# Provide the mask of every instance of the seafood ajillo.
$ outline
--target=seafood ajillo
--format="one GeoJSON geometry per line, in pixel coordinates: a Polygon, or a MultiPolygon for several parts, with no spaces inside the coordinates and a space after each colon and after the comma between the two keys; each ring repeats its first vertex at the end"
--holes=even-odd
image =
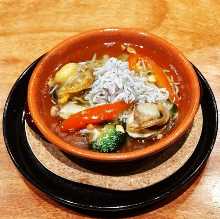
{"type": "Polygon", "coordinates": [[[149,57],[137,54],[134,48],[122,45],[123,53],[120,57],[110,57],[107,55],[97,58],[95,53],[91,60],[77,63],[68,63],[62,66],[48,82],[49,92],[53,105],[50,112],[51,116],[59,118],[60,123],[53,128],[55,132],[66,141],[80,147],[87,148],[99,152],[112,152],[131,151],[145,147],[149,144],[162,138],[173,127],[178,116],[178,108],[175,103],[179,96],[179,92],[178,85],[169,74],[168,70],[162,68],[149,57]]]}

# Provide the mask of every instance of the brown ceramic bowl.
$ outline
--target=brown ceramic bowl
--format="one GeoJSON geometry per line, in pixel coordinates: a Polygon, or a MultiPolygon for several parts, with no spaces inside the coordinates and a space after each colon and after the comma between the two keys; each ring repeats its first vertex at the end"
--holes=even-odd
{"type": "Polygon", "coordinates": [[[154,35],[134,29],[108,28],[110,29],[101,29],[89,31],[69,38],[58,45],[45,55],[34,70],[29,83],[28,92],[28,103],[30,112],[35,123],[43,135],[60,149],[71,154],[81,158],[97,161],[107,162],[128,161],[138,159],[153,154],[162,150],[174,143],[190,128],[199,105],[200,91],[199,83],[196,74],[191,65],[179,50],[166,41],[154,35]],[[54,73],[57,68],[69,62],[75,62],[92,59],[91,58],[95,52],[99,56],[106,54],[114,56],[119,56],[122,52],[120,45],[123,43],[129,43],[134,46],[138,53],[149,56],[158,63],[161,67],[169,69],[175,80],[180,83],[180,89],[181,99],[179,102],[179,116],[176,125],[171,132],[160,140],[142,149],[136,150],[132,152],[116,153],[101,153],[79,148],[66,142],[56,135],[51,129],[51,124],[54,121],[50,114],[51,101],[48,92],[47,82],[49,77],[54,73]]]}

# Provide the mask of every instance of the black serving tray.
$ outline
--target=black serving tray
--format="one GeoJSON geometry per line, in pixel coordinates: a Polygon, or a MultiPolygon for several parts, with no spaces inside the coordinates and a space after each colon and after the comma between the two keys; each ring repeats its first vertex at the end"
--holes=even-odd
{"type": "Polygon", "coordinates": [[[26,139],[24,115],[27,93],[28,82],[33,71],[40,58],[28,67],[22,74],[15,83],[7,99],[4,110],[3,119],[3,131],[5,143],[9,154],[16,167],[25,178],[40,190],[56,201],[69,208],[89,214],[111,216],[116,216],[139,213],[141,211],[151,210],[156,208],[180,195],[191,183],[205,164],[213,148],[217,134],[218,118],[216,102],[212,91],[206,80],[194,65],[194,68],[197,73],[200,82],[201,92],[201,104],[203,116],[203,122],[202,133],[198,144],[194,152],[188,161],[176,172],[161,182],[145,188],[131,191],[118,191],[91,186],[71,181],[58,176],[45,168],[35,157],[26,139]]]}

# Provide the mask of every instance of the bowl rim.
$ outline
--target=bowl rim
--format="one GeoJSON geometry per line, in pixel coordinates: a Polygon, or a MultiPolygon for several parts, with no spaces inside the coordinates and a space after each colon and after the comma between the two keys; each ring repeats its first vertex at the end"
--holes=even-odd
{"type": "Polygon", "coordinates": [[[113,162],[128,161],[137,159],[145,157],[151,155],[160,151],[175,143],[177,139],[183,135],[190,126],[198,109],[200,98],[200,88],[198,79],[196,74],[191,64],[179,50],[171,44],[162,38],[151,33],[146,32],[141,29],[137,28],[117,28],[103,28],[91,30],[75,35],[70,37],[58,44],[47,53],[40,61],[35,68],[31,76],[28,86],[28,94],[27,96],[29,109],[33,120],[36,125],[42,134],[52,143],[62,150],[66,152],[79,157],[97,161],[113,162]],[[37,109],[38,107],[32,92],[35,88],[35,86],[38,76],[41,72],[41,69],[43,65],[51,56],[59,51],[61,47],[71,44],[80,39],[84,37],[94,37],[98,33],[104,32],[124,32],[132,34],[137,34],[138,37],[142,35],[153,38],[158,44],[162,44],[168,48],[184,65],[188,72],[191,72],[191,79],[193,82],[194,100],[191,104],[191,110],[185,119],[174,131],[167,135],[163,138],[148,147],[141,149],[129,152],[115,153],[103,153],[82,149],[78,147],[68,143],[63,140],[54,133],[45,125],[40,113],[37,109]]]}

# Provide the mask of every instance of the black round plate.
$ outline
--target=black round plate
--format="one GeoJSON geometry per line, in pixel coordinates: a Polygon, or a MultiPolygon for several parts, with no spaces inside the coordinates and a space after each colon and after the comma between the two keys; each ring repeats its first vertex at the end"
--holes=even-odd
{"type": "Polygon", "coordinates": [[[32,152],[30,147],[27,141],[24,126],[24,111],[26,100],[28,82],[33,70],[40,58],[26,69],[16,82],[13,87],[6,102],[3,118],[3,131],[5,143],[9,154],[15,165],[24,177],[28,179],[32,184],[53,199],[67,207],[82,211],[86,213],[111,215],[117,212],[117,215],[126,213],[138,212],[142,209],[149,209],[154,208],[162,203],[175,197],[190,184],[197,174],[205,164],[211,152],[214,145],[217,133],[217,126],[218,122],[216,101],[210,87],[205,79],[198,70],[194,67],[199,77],[202,95],[201,100],[202,110],[204,118],[202,132],[199,142],[193,154],[183,167],[166,179],[152,186],[137,190],[131,191],[118,191],[91,186],[73,182],[58,176],[46,169],[36,158],[32,152]]]}

